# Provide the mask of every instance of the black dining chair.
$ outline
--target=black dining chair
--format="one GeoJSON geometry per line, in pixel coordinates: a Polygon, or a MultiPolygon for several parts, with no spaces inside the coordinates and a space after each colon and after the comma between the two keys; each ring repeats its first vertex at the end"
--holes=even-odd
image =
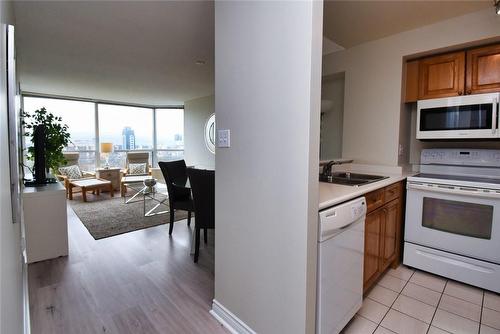
{"type": "Polygon", "coordinates": [[[200,230],[204,229],[204,241],[207,242],[207,229],[215,229],[215,172],[212,170],[205,170],[190,168],[188,168],[187,171],[192,191],[194,205],[195,219],[195,247],[194,262],[198,262],[200,241],[200,230]]]}
{"type": "Polygon", "coordinates": [[[181,210],[188,211],[188,226],[190,226],[191,220],[191,215],[194,210],[193,201],[191,195],[191,190],[187,187],[184,186],[187,180],[187,168],[184,160],[177,160],[179,161],[160,162],[158,163],[164,177],[167,187],[169,199],[170,220],[169,233],[171,235],[173,231],[174,219],[175,210],[181,210]]]}

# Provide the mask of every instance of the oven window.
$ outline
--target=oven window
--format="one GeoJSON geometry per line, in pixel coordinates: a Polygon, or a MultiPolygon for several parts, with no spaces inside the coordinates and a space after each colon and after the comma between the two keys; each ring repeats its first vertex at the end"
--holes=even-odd
{"type": "Polygon", "coordinates": [[[420,130],[423,131],[459,130],[492,129],[492,104],[475,104],[473,105],[454,106],[422,109],[420,111],[420,130]]]}
{"type": "Polygon", "coordinates": [[[485,239],[491,239],[491,235],[493,219],[493,206],[480,204],[423,197],[423,206],[422,225],[428,228],[461,235],[485,239]]]}

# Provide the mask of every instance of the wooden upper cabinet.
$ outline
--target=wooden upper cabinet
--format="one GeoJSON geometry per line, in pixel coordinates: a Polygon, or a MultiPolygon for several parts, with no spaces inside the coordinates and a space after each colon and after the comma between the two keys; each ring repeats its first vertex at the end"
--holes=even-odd
{"type": "Polygon", "coordinates": [[[500,92],[500,44],[496,44],[467,50],[423,58],[418,60],[410,61],[406,63],[406,77],[405,102],[414,102],[418,100],[448,97],[462,95],[496,92],[500,92]]]}
{"type": "Polygon", "coordinates": [[[418,81],[419,60],[411,61],[406,63],[406,77],[405,98],[405,102],[416,102],[418,99],[418,85],[419,79],[418,81]]]}
{"type": "Polygon", "coordinates": [[[419,90],[418,99],[426,99],[461,95],[464,93],[465,75],[465,52],[463,51],[421,59],[419,62],[419,90]]]}
{"type": "Polygon", "coordinates": [[[467,52],[467,63],[466,94],[472,94],[494,92],[500,91],[500,44],[473,49],[468,51],[467,52]]]}

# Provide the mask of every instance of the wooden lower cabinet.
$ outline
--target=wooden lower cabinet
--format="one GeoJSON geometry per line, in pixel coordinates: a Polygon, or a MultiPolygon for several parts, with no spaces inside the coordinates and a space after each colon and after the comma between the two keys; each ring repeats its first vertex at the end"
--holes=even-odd
{"type": "MultiPolygon", "coordinates": [[[[364,292],[366,292],[374,285],[389,266],[395,267],[399,264],[399,260],[401,252],[402,196],[402,183],[396,183],[383,189],[384,196],[382,199],[384,204],[368,213],[365,222],[364,279],[364,292]]],[[[372,193],[367,194],[365,198],[373,198],[374,193],[380,194],[380,189],[372,193]]]]}
{"type": "Polygon", "coordinates": [[[365,221],[365,239],[364,262],[364,291],[375,282],[379,276],[381,261],[380,262],[381,240],[382,230],[384,215],[384,211],[380,209],[368,214],[365,221]]]}
{"type": "Polygon", "coordinates": [[[397,259],[398,251],[398,240],[400,225],[400,199],[395,199],[389,203],[382,209],[384,217],[382,228],[382,237],[383,239],[381,257],[383,270],[391,264],[397,259]]]}

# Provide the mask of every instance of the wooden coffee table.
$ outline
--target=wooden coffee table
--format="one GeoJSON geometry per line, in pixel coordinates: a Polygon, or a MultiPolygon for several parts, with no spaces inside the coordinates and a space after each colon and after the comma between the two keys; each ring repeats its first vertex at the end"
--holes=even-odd
{"type": "Polygon", "coordinates": [[[83,180],[73,180],[69,181],[69,185],[68,194],[70,200],[74,199],[73,198],[73,187],[77,187],[81,188],[83,200],[85,202],[87,202],[86,191],[94,191],[98,196],[101,190],[106,190],[110,192],[111,197],[114,197],[114,191],[113,187],[112,182],[107,180],[101,179],[85,179],[83,180]]]}

